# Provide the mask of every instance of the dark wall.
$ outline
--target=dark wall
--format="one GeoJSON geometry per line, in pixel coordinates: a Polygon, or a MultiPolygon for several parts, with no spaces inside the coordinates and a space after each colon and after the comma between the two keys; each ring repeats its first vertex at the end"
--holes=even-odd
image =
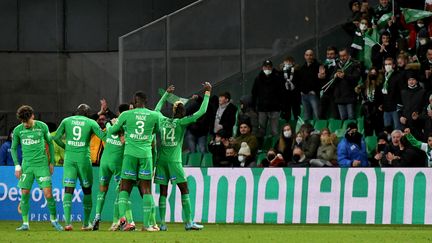
{"type": "Polygon", "coordinates": [[[172,12],[195,1],[193,0],[36,0],[0,0],[0,51],[48,52],[63,51],[113,51],[118,50],[118,37],[127,33],[156,19],[172,12]]]}

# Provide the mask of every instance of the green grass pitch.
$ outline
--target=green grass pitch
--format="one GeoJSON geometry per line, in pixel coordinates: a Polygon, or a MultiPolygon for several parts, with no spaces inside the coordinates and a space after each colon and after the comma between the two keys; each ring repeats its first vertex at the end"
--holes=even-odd
{"type": "MultiPolygon", "coordinates": [[[[93,243],[106,242],[173,242],[177,243],[182,242],[258,242],[262,243],[281,242],[378,242],[432,242],[432,226],[407,226],[401,225],[393,226],[371,225],[275,225],[229,224],[209,224],[205,225],[205,229],[201,231],[185,231],[182,224],[168,224],[169,231],[165,232],[143,232],[139,231],[131,232],[111,232],[107,230],[110,225],[109,223],[101,223],[101,231],[93,232],[81,232],[79,223],[74,224],[74,231],[70,232],[56,232],[48,222],[30,222],[31,231],[23,232],[16,232],[15,228],[19,226],[21,222],[15,221],[0,221],[0,242],[4,243],[9,242],[55,242],[59,243],[64,242],[89,242],[93,243]]],[[[136,227],[141,228],[140,223],[136,227]]]]}

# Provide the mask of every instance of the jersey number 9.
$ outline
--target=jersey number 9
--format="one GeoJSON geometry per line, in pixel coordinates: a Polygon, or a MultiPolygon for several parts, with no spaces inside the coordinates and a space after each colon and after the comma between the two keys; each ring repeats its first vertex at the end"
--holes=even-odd
{"type": "Polygon", "coordinates": [[[82,132],[82,130],[80,126],[74,126],[73,129],[73,140],[80,140],[82,132]]]}

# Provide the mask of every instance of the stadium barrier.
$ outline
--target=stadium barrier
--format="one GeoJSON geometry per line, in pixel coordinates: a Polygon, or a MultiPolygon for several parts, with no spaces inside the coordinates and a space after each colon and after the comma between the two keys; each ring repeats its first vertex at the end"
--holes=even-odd
{"type": "MultiPolygon", "coordinates": [[[[350,169],[328,168],[266,168],[243,168],[185,168],[188,178],[195,221],[206,223],[313,223],[350,224],[432,224],[432,169],[426,168],[372,168],[350,169]]],[[[21,220],[17,210],[20,194],[14,174],[14,167],[0,167],[0,220],[21,220]]],[[[41,221],[50,219],[42,191],[33,187],[30,214],[31,221],[41,221]]],[[[167,207],[167,222],[182,222],[182,215],[179,189],[174,190],[170,186],[167,207]]],[[[61,187],[62,167],[56,167],[53,179],[53,191],[57,204],[59,216],[64,216],[60,200],[63,194],[61,187]]],[[[112,216],[115,184],[111,183],[103,212],[103,220],[110,221],[112,216]]],[[[78,189],[73,198],[73,220],[80,221],[82,217],[82,192],[78,189]]],[[[132,196],[134,219],[142,222],[141,198],[135,188],[132,196]]],[[[93,202],[95,206],[98,184],[93,185],[93,202]]],[[[94,182],[98,181],[98,170],[94,167],[94,182]]],[[[155,201],[157,205],[158,190],[154,188],[155,201]]]]}

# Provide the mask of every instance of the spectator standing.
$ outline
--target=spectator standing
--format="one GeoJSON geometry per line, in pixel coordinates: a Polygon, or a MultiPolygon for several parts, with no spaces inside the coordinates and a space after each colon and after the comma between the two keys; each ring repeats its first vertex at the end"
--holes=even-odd
{"type": "Polygon", "coordinates": [[[339,118],[337,106],[334,102],[334,85],[330,85],[327,89],[326,85],[333,79],[337,69],[336,64],[337,51],[336,47],[329,46],[326,51],[326,59],[323,65],[324,66],[320,66],[318,76],[321,81],[321,86],[323,89],[321,92],[319,111],[319,118],[322,119],[335,118],[339,118]]]}
{"type": "Polygon", "coordinates": [[[382,84],[382,76],[376,68],[372,67],[369,71],[363,88],[361,92],[362,104],[361,112],[364,117],[364,135],[369,136],[373,135],[374,130],[375,134],[379,134],[383,129],[383,112],[379,108],[382,101],[381,94],[382,84]]]}
{"type": "MultiPolygon", "coordinates": [[[[239,124],[244,121],[250,122],[251,126],[252,134],[256,136],[257,136],[259,129],[258,119],[258,115],[254,110],[252,106],[252,100],[251,96],[244,96],[240,98],[240,109],[238,113],[237,120],[237,124],[239,124]]],[[[237,135],[239,132],[238,130],[237,135]]]]}
{"type": "MultiPolygon", "coordinates": [[[[197,121],[189,125],[186,132],[186,140],[188,148],[191,153],[196,152],[207,153],[207,145],[206,147],[208,133],[209,135],[210,121],[211,117],[214,112],[209,105],[205,114],[196,120],[197,121]]],[[[191,115],[195,112],[198,111],[203,101],[202,97],[198,95],[194,95],[189,101],[186,106],[186,116],[191,115]]]]}
{"type": "Polygon", "coordinates": [[[337,70],[334,76],[335,80],[333,85],[335,86],[334,96],[335,96],[334,100],[338,107],[339,113],[341,120],[350,119],[355,119],[354,108],[356,100],[356,94],[354,90],[358,83],[360,79],[360,66],[358,62],[351,59],[348,49],[344,48],[339,51],[339,61],[337,64],[337,70]]]}
{"type": "Polygon", "coordinates": [[[273,63],[269,60],[263,61],[262,69],[256,78],[252,88],[252,103],[258,113],[259,132],[257,136],[261,138],[265,136],[268,122],[270,123],[271,133],[274,136],[278,134],[278,128],[283,94],[283,90],[285,89],[284,83],[285,83],[280,72],[273,68],[273,63]]]}
{"type": "Polygon", "coordinates": [[[318,62],[314,57],[314,53],[311,49],[306,50],[304,55],[305,63],[300,69],[298,73],[299,79],[299,90],[301,93],[302,103],[304,110],[304,120],[310,120],[314,118],[317,119],[319,118],[319,93],[321,88],[320,83],[318,76],[320,64],[318,62]]]}
{"type": "Polygon", "coordinates": [[[375,44],[372,48],[372,52],[371,57],[373,66],[378,67],[376,68],[381,69],[383,66],[383,61],[390,57],[394,60],[395,60],[397,54],[397,50],[395,42],[391,42],[391,38],[389,32],[385,32],[381,35],[380,39],[380,43],[375,44]]]}
{"type": "Polygon", "coordinates": [[[300,106],[301,102],[301,98],[298,86],[298,83],[296,78],[298,69],[295,65],[295,61],[293,57],[288,56],[281,65],[281,69],[283,73],[283,77],[285,81],[285,88],[282,95],[282,105],[281,118],[288,122],[291,120],[291,112],[292,112],[295,120],[300,114],[301,110],[300,106]]]}
{"type": "Polygon", "coordinates": [[[229,92],[224,92],[219,95],[219,105],[214,116],[213,129],[212,129],[214,134],[223,129],[226,132],[227,136],[231,137],[233,133],[233,128],[235,124],[236,120],[237,107],[229,101],[231,101],[231,96],[229,92]]]}

